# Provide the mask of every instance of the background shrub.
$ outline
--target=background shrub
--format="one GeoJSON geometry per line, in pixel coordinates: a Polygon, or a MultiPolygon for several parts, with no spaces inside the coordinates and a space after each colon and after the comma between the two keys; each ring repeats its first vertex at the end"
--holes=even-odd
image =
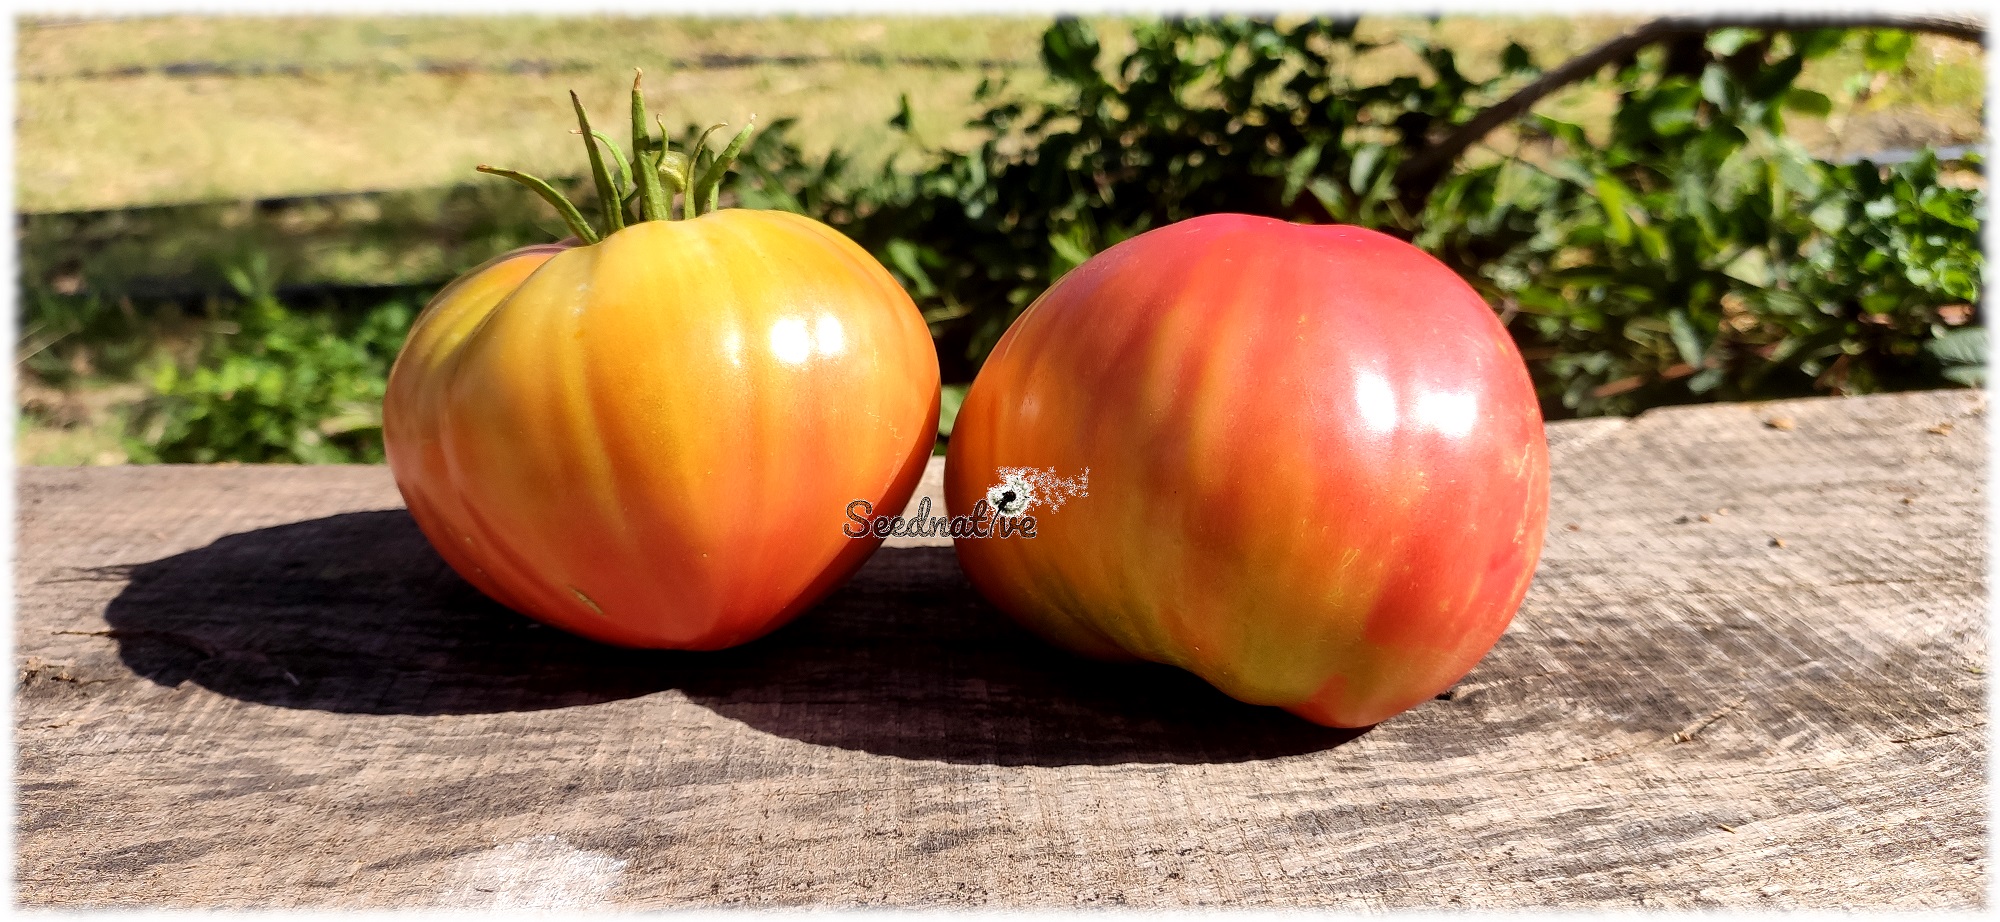
{"type": "Polygon", "coordinates": [[[414,318],[410,308],[398,300],[376,305],[357,316],[337,311],[288,310],[274,295],[261,262],[230,272],[230,280],[244,300],[229,321],[212,326],[190,371],[174,360],[159,362],[151,377],[152,396],[138,407],[126,452],[136,462],[292,461],[306,463],[381,462],[384,458],[381,434],[381,402],[390,368],[414,318]]]}
{"type": "MultiPolygon", "coordinates": [[[[1377,47],[1354,39],[1353,20],[1313,20],[1287,28],[1254,19],[1170,20],[1138,30],[1138,47],[1104,74],[1089,27],[1061,21],[1044,36],[1044,60],[1064,93],[1036,107],[983,87],[991,103],[977,123],[996,136],[967,154],[940,153],[931,168],[850,191],[830,188],[838,163],[807,164],[775,134],[758,151],[746,201],[825,216],[876,252],[925,306],[946,361],[965,377],[1035,295],[1091,254],[1148,228],[1218,210],[1364,225],[1409,239],[1444,258],[1497,304],[1527,356],[1549,416],[1620,414],[1669,403],[1976,384],[1984,372],[1984,335],[1978,326],[1982,157],[1969,153],[1953,164],[1963,181],[1952,186],[1932,152],[1892,166],[1819,162],[1783,135],[1786,110],[1824,113],[1831,100],[1795,85],[1806,61],[1841,47],[1842,30],[1771,34],[1726,29],[1676,54],[1638,55],[1615,70],[1621,96],[1608,139],[1592,140],[1581,126],[1538,115],[1528,120],[1518,154],[1459,169],[1433,189],[1398,188],[1399,169],[1447,127],[1465,122],[1499,86],[1539,72],[1525,48],[1510,45],[1492,79],[1466,80],[1450,50],[1409,39],[1430,74],[1357,85],[1341,64],[1377,47]]],[[[1897,67],[1909,43],[1867,35],[1872,67],[1897,67]]]]}

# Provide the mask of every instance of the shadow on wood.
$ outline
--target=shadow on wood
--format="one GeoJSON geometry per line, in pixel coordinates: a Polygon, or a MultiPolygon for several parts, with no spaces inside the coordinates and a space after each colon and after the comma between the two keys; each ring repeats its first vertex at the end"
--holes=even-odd
{"type": "Polygon", "coordinates": [[[1184,671],[1150,664],[1104,664],[1071,657],[1036,640],[985,604],[965,581],[949,548],[883,548],[850,584],[790,626],[750,645],[713,653],[632,651],[596,644],[535,623],[485,598],[448,569],[402,509],[345,514],[228,536],[201,548],[131,568],[130,582],[105,611],[124,663],[153,682],[174,687],[188,681],[233,698],[269,705],[351,713],[445,715],[573,707],[676,690],[696,704],[769,733],[811,743],[894,756],[955,762],[1039,765],[1242,761],[1324,750],[1366,732],[1326,730],[1278,710],[1235,703],[1184,671]]]}

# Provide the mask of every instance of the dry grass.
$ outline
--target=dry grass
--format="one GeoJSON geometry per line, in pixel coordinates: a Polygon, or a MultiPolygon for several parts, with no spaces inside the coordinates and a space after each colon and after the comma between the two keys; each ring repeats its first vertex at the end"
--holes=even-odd
{"type": "Polygon", "coordinates": [[[573,88],[620,135],[632,66],[646,68],[651,99],[672,127],[695,121],[796,116],[809,149],[823,150],[836,142],[866,157],[893,152],[884,124],[909,92],[920,136],[945,140],[969,111],[971,92],[983,74],[1033,64],[1041,22],[1026,20],[769,20],[467,18],[349,19],[175,17],[57,25],[22,23],[17,54],[17,201],[28,212],[438,185],[468,180],[475,165],[488,162],[543,172],[573,172],[579,159],[566,92],[573,88]],[[928,57],[963,65],[941,66],[905,60],[928,57]],[[202,67],[176,74],[161,69],[189,63],[202,67]],[[537,62],[554,71],[513,70],[537,62]]]}
{"type": "Polygon", "coordinates": [[[15,447],[17,465],[107,465],[127,463],[123,442],[125,411],[146,395],[144,385],[128,382],[59,391],[25,378],[20,381],[17,395],[23,412],[17,417],[15,447]]]}

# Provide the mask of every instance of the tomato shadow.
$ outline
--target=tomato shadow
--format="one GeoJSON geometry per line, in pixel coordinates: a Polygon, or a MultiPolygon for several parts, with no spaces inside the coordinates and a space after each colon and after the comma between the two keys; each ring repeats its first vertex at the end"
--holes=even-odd
{"type": "Polygon", "coordinates": [[[208,546],[129,568],[129,582],[104,613],[122,660],[133,672],[164,686],[191,683],[237,699],[280,707],[363,714],[452,715],[578,707],[669,693],[768,733],[811,743],[915,759],[1010,765],[1225,762],[1296,755],[1335,747],[1367,731],[1321,728],[1281,711],[1234,702],[1184,671],[1150,664],[1102,664],[1057,651],[1007,621],[972,591],[949,548],[883,548],[849,584],[788,627],[750,645],[712,653],[636,651],[603,646],[539,624],[490,601],[456,576],[429,546],[405,510],[345,514],[227,536],[208,546]]]}

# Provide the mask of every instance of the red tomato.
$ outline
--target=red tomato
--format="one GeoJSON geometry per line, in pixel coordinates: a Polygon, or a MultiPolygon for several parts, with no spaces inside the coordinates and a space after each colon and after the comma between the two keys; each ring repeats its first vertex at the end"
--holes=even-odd
{"type": "Polygon", "coordinates": [[[1243,702],[1281,706],[1322,725],[1368,726],[1434,696],[1465,675],[1501,635],[1524,596],[1539,556],[1547,514],[1547,453],[1538,403],[1521,357],[1492,311],[1463,280],[1418,248],[1377,232],[1346,226],[1307,226],[1242,215],[1211,215],[1160,228],[1110,248],[1061,279],[1018,319],[983,366],[954,423],[945,478],[949,510],[964,515],[1014,468],[1088,483],[1056,508],[1029,506],[1036,535],[956,541],[958,557],[975,587],[1001,609],[1050,641],[1091,656],[1153,660],[1186,668],[1243,702]]]}

